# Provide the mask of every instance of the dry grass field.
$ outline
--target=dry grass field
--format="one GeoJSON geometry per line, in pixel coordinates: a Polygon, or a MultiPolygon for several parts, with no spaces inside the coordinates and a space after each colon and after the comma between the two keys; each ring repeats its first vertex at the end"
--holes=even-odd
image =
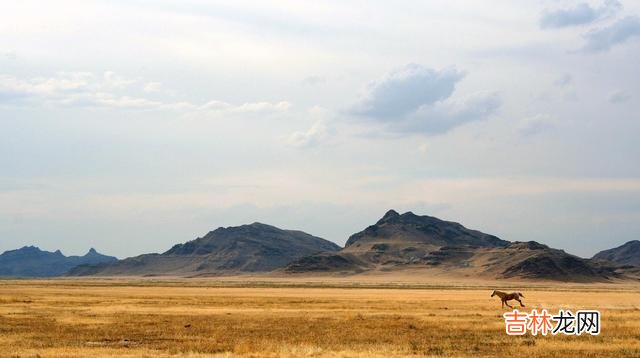
{"type": "Polygon", "coordinates": [[[330,357],[455,356],[538,356],[625,357],[640,356],[640,287],[624,285],[602,286],[558,285],[518,286],[526,297],[527,310],[546,308],[554,313],[559,309],[599,309],[602,313],[602,333],[598,336],[530,336],[512,337],[506,335],[499,300],[490,297],[490,286],[478,285],[465,287],[421,286],[386,287],[380,284],[358,287],[340,282],[328,285],[316,283],[288,284],[276,281],[247,284],[211,280],[157,281],[133,279],[129,280],[0,280],[0,356],[40,357],[53,356],[217,356],[330,357]]]}

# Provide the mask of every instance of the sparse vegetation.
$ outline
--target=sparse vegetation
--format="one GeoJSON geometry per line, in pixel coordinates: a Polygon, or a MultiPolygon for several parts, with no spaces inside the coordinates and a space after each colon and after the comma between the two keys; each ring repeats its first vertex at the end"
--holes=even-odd
{"type": "Polygon", "coordinates": [[[500,302],[489,297],[490,291],[483,287],[395,288],[358,288],[342,283],[324,287],[320,285],[258,283],[252,288],[217,280],[150,281],[122,280],[76,280],[0,281],[0,351],[2,356],[90,356],[113,355],[157,357],[174,355],[266,356],[280,357],[307,356],[317,357],[330,356],[478,356],[519,354],[523,356],[606,356],[619,357],[640,355],[640,287],[625,285],[610,289],[588,285],[524,287],[527,309],[599,309],[602,313],[602,332],[600,336],[533,336],[513,337],[505,335],[500,302]]]}

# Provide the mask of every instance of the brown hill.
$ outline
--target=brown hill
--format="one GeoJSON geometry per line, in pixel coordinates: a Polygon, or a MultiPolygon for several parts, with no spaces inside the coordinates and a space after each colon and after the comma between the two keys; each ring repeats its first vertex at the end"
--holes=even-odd
{"type": "Polygon", "coordinates": [[[481,247],[498,247],[507,245],[509,242],[481,232],[468,229],[458,223],[445,221],[429,216],[419,216],[409,211],[401,215],[391,209],[375,224],[358,233],[351,235],[342,252],[351,254],[373,264],[405,264],[418,262],[423,256],[444,246],[461,245],[471,245],[481,247]]]}
{"type": "Polygon", "coordinates": [[[636,240],[632,240],[618,247],[602,251],[594,255],[592,259],[597,260],[606,261],[618,265],[625,265],[640,266],[640,241],[636,240]]]}
{"type": "Polygon", "coordinates": [[[90,266],[86,265],[75,268],[68,274],[73,276],[96,275],[181,275],[185,276],[269,271],[282,267],[295,260],[319,252],[327,252],[338,251],[340,247],[329,241],[299,231],[285,230],[259,223],[235,227],[219,228],[200,238],[181,244],[176,245],[163,254],[147,254],[122,260],[112,263],[90,266]]]}
{"type": "Polygon", "coordinates": [[[615,269],[604,264],[581,258],[536,242],[509,242],[479,231],[468,229],[458,223],[445,221],[429,216],[419,216],[409,212],[401,215],[391,209],[375,224],[351,236],[341,251],[328,254],[322,253],[299,259],[286,266],[283,271],[290,273],[316,273],[320,272],[333,273],[357,273],[365,271],[378,272],[409,270],[413,272],[422,271],[426,274],[445,273],[451,276],[457,276],[491,278],[509,278],[584,282],[609,280],[621,276],[615,269]]]}
{"type": "Polygon", "coordinates": [[[536,242],[529,242],[514,242],[502,247],[445,246],[436,251],[431,253],[424,258],[424,263],[452,272],[458,272],[466,276],[475,275],[482,277],[499,278],[537,279],[573,282],[581,282],[604,281],[621,276],[613,267],[599,264],[590,260],[581,258],[536,242]]]}

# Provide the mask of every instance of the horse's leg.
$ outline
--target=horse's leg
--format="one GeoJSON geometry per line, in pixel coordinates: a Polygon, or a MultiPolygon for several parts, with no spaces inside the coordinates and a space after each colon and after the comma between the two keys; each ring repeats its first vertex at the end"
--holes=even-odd
{"type": "Polygon", "coordinates": [[[501,306],[502,309],[504,309],[504,305],[505,301],[503,300],[501,300],[502,305],[501,306]]]}
{"type": "Polygon", "coordinates": [[[525,305],[520,301],[522,300],[518,299],[516,300],[520,303],[521,307],[525,307],[525,305]]]}
{"type": "Polygon", "coordinates": [[[508,301],[503,302],[510,308],[514,308],[508,304],[508,301]]]}

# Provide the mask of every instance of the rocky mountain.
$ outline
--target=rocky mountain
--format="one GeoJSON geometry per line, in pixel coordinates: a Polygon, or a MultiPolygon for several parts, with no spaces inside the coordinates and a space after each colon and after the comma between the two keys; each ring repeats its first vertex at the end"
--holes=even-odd
{"type": "Polygon", "coordinates": [[[390,210],[375,224],[368,227],[364,230],[350,236],[342,252],[352,254],[367,262],[379,264],[395,263],[399,264],[415,262],[426,254],[444,246],[461,245],[469,245],[481,247],[497,247],[506,246],[509,242],[475,230],[468,229],[458,223],[445,221],[429,216],[418,216],[411,212],[407,212],[401,215],[394,210],[390,210]]]}
{"type": "Polygon", "coordinates": [[[493,278],[509,278],[580,282],[605,281],[621,276],[615,268],[569,254],[562,250],[554,249],[534,241],[527,242],[514,242],[502,247],[445,246],[436,251],[431,253],[423,259],[426,264],[451,272],[455,272],[468,276],[474,276],[493,278]]]}
{"type": "Polygon", "coordinates": [[[31,246],[26,246],[19,249],[7,251],[0,255],[0,276],[5,277],[50,277],[63,275],[76,266],[86,264],[96,264],[117,261],[117,258],[100,254],[95,249],[91,248],[87,254],[83,256],[65,256],[58,250],[54,252],[50,252],[41,250],[37,247],[31,246]]]}
{"type": "Polygon", "coordinates": [[[594,260],[606,261],[618,265],[625,265],[640,266],[640,241],[636,240],[632,240],[618,247],[602,251],[593,256],[594,260]]]}
{"type": "Polygon", "coordinates": [[[441,220],[430,216],[419,216],[410,212],[402,214],[390,209],[377,223],[350,237],[343,249],[338,252],[318,254],[296,260],[283,269],[286,273],[336,273],[351,274],[365,272],[384,272],[408,270],[419,270],[426,274],[437,274],[470,277],[536,279],[564,281],[605,281],[620,276],[615,268],[590,260],[581,258],[536,242],[509,242],[479,231],[466,228],[458,223],[441,220]]]}
{"type": "Polygon", "coordinates": [[[285,266],[294,260],[320,252],[331,252],[338,251],[340,247],[331,242],[300,231],[283,230],[260,222],[236,227],[219,228],[200,238],[181,244],[176,245],[162,254],[148,254],[121,260],[117,262],[91,266],[81,266],[71,271],[69,275],[173,275],[190,276],[271,271],[285,266]]]}
{"type": "Polygon", "coordinates": [[[445,221],[429,216],[419,216],[411,212],[400,214],[394,210],[389,210],[377,223],[368,227],[364,230],[350,236],[341,252],[329,254],[325,253],[303,258],[291,264],[285,268],[285,272],[359,272],[378,269],[386,270],[405,267],[409,265],[424,265],[423,259],[429,254],[443,247],[455,245],[471,245],[475,247],[498,247],[507,246],[509,242],[481,232],[468,229],[458,223],[445,221]]]}

